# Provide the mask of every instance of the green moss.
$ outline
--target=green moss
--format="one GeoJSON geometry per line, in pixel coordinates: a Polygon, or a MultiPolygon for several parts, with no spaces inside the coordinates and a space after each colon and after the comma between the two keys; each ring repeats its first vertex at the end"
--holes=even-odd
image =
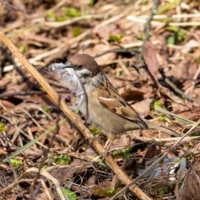
{"type": "Polygon", "coordinates": [[[81,28],[74,28],[73,31],[73,36],[76,37],[79,35],[80,35],[81,31],[81,28]]]}
{"type": "Polygon", "coordinates": [[[120,158],[118,157],[128,159],[130,158],[133,158],[134,157],[130,152],[132,149],[132,147],[130,147],[128,148],[123,151],[119,149],[114,151],[113,152],[113,157],[116,158],[120,158]]]}
{"type": "Polygon", "coordinates": [[[169,29],[173,32],[173,36],[172,34],[171,36],[167,38],[167,44],[171,44],[174,45],[178,43],[183,41],[184,40],[188,38],[186,37],[188,37],[186,33],[182,31],[177,27],[173,26],[170,26],[169,29]]]}
{"type": "Polygon", "coordinates": [[[57,164],[70,164],[71,162],[71,157],[68,155],[61,156],[61,157],[56,154],[55,153],[52,157],[52,161],[57,164]]]}
{"type": "Polygon", "coordinates": [[[44,105],[43,104],[42,108],[46,113],[50,114],[51,113],[51,109],[44,105]]]}
{"type": "Polygon", "coordinates": [[[75,114],[79,114],[80,111],[78,109],[74,111],[75,114]]]}
{"type": "Polygon", "coordinates": [[[166,115],[162,114],[157,118],[161,121],[165,121],[167,117],[166,115]]]}
{"type": "Polygon", "coordinates": [[[114,189],[110,187],[104,187],[94,186],[92,189],[94,194],[107,197],[111,198],[112,197],[119,192],[118,191],[117,187],[114,188],[114,189]]]}
{"type": "Polygon", "coordinates": [[[80,16],[80,11],[76,9],[73,8],[63,7],[60,9],[63,10],[65,12],[66,16],[71,17],[76,17],[80,16]]]}
{"type": "Polygon", "coordinates": [[[110,34],[109,37],[109,41],[114,41],[112,42],[118,41],[124,37],[120,34],[118,35],[116,35],[110,34]]]}
{"type": "Polygon", "coordinates": [[[143,34],[138,34],[137,37],[138,40],[143,40],[143,34]]]}
{"type": "Polygon", "coordinates": [[[48,14],[47,17],[47,18],[54,19],[55,19],[56,16],[55,13],[52,12],[48,14]]]}
{"type": "Polygon", "coordinates": [[[69,18],[65,16],[59,16],[61,17],[56,17],[56,21],[58,22],[65,21],[69,18]]]}
{"type": "Polygon", "coordinates": [[[92,128],[89,128],[89,130],[93,136],[95,136],[99,134],[100,132],[101,134],[101,129],[97,129],[96,127],[92,128]]]}
{"type": "Polygon", "coordinates": [[[5,131],[6,129],[5,130],[6,124],[1,124],[0,122],[0,131],[5,131]]]}
{"type": "Polygon", "coordinates": [[[10,159],[12,164],[14,168],[18,168],[20,164],[21,166],[22,164],[22,162],[15,159],[10,159]]]}
{"type": "Polygon", "coordinates": [[[18,48],[20,52],[24,53],[28,51],[28,46],[24,44],[23,44],[18,47],[18,48]]]}
{"type": "Polygon", "coordinates": [[[199,58],[195,60],[199,65],[200,63],[200,58],[199,58]]]}
{"type": "Polygon", "coordinates": [[[152,104],[154,105],[150,108],[153,110],[157,110],[155,108],[156,106],[163,107],[163,103],[159,102],[160,101],[156,101],[152,104]]]}

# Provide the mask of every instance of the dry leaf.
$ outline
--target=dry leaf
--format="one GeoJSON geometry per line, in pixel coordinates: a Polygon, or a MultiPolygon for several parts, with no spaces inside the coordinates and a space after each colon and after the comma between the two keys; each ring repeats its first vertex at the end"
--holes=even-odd
{"type": "Polygon", "coordinates": [[[179,192],[179,195],[176,194],[177,200],[200,200],[200,179],[198,175],[192,170],[188,170],[188,171],[184,180],[181,188],[179,192]]]}
{"type": "Polygon", "coordinates": [[[143,58],[144,58],[146,65],[147,63],[148,68],[152,74],[152,75],[156,75],[160,67],[159,63],[157,59],[153,44],[149,41],[146,41],[143,47],[143,58]]]}
{"type": "Polygon", "coordinates": [[[137,111],[137,114],[138,112],[140,116],[145,117],[149,114],[150,110],[150,104],[152,103],[152,99],[146,99],[144,100],[139,102],[134,104],[134,105],[131,106],[137,111]]]}
{"type": "Polygon", "coordinates": [[[73,159],[75,160],[69,165],[65,168],[59,168],[59,167],[49,171],[49,173],[59,181],[61,185],[62,185],[66,184],[67,180],[70,180],[74,175],[75,173],[76,175],[84,172],[88,169],[84,167],[83,168],[83,164],[86,164],[87,162],[77,159],[73,159]],[[73,167],[70,167],[71,166],[73,167]]]}

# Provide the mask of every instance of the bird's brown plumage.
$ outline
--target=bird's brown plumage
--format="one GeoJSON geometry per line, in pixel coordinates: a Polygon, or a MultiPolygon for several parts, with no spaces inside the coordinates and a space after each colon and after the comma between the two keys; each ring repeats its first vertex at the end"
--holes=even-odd
{"type": "MultiPolygon", "coordinates": [[[[73,56],[69,61],[76,71],[77,68],[77,74],[81,79],[81,81],[84,81],[84,86],[86,93],[88,97],[88,102],[89,120],[104,130],[106,135],[110,137],[114,138],[114,136],[122,134],[127,131],[131,130],[142,129],[153,129],[160,130],[167,133],[177,136],[179,136],[179,134],[172,130],[149,121],[140,117],[136,111],[119,95],[117,91],[112,85],[105,75],[100,69],[97,63],[92,57],[87,54],[78,54],[73,56]],[[88,72],[92,72],[92,76],[84,76],[84,73],[88,72]],[[79,70],[76,66],[82,66],[79,70]]],[[[80,108],[82,113],[86,115],[85,104],[80,108]]]]}
{"type": "Polygon", "coordinates": [[[100,71],[99,67],[97,63],[90,55],[86,54],[77,54],[75,55],[68,61],[71,62],[73,66],[78,66],[80,65],[90,70],[91,70],[93,76],[96,76],[100,71]]]}

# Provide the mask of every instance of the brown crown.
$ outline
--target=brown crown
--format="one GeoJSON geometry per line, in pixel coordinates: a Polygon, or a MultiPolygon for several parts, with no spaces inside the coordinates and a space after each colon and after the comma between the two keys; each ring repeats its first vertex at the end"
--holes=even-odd
{"type": "Polygon", "coordinates": [[[75,55],[68,61],[72,63],[72,65],[76,66],[81,65],[85,68],[91,70],[93,76],[96,76],[100,71],[99,67],[97,63],[94,59],[94,58],[87,54],[77,54],[75,55]]]}

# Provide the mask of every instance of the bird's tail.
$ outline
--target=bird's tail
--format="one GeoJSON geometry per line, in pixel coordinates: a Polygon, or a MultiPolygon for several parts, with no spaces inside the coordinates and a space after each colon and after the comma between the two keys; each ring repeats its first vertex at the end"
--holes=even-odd
{"type": "Polygon", "coordinates": [[[181,136],[176,132],[170,129],[160,125],[154,123],[144,119],[145,123],[147,124],[149,129],[153,129],[162,131],[169,134],[179,137],[181,136]]]}

